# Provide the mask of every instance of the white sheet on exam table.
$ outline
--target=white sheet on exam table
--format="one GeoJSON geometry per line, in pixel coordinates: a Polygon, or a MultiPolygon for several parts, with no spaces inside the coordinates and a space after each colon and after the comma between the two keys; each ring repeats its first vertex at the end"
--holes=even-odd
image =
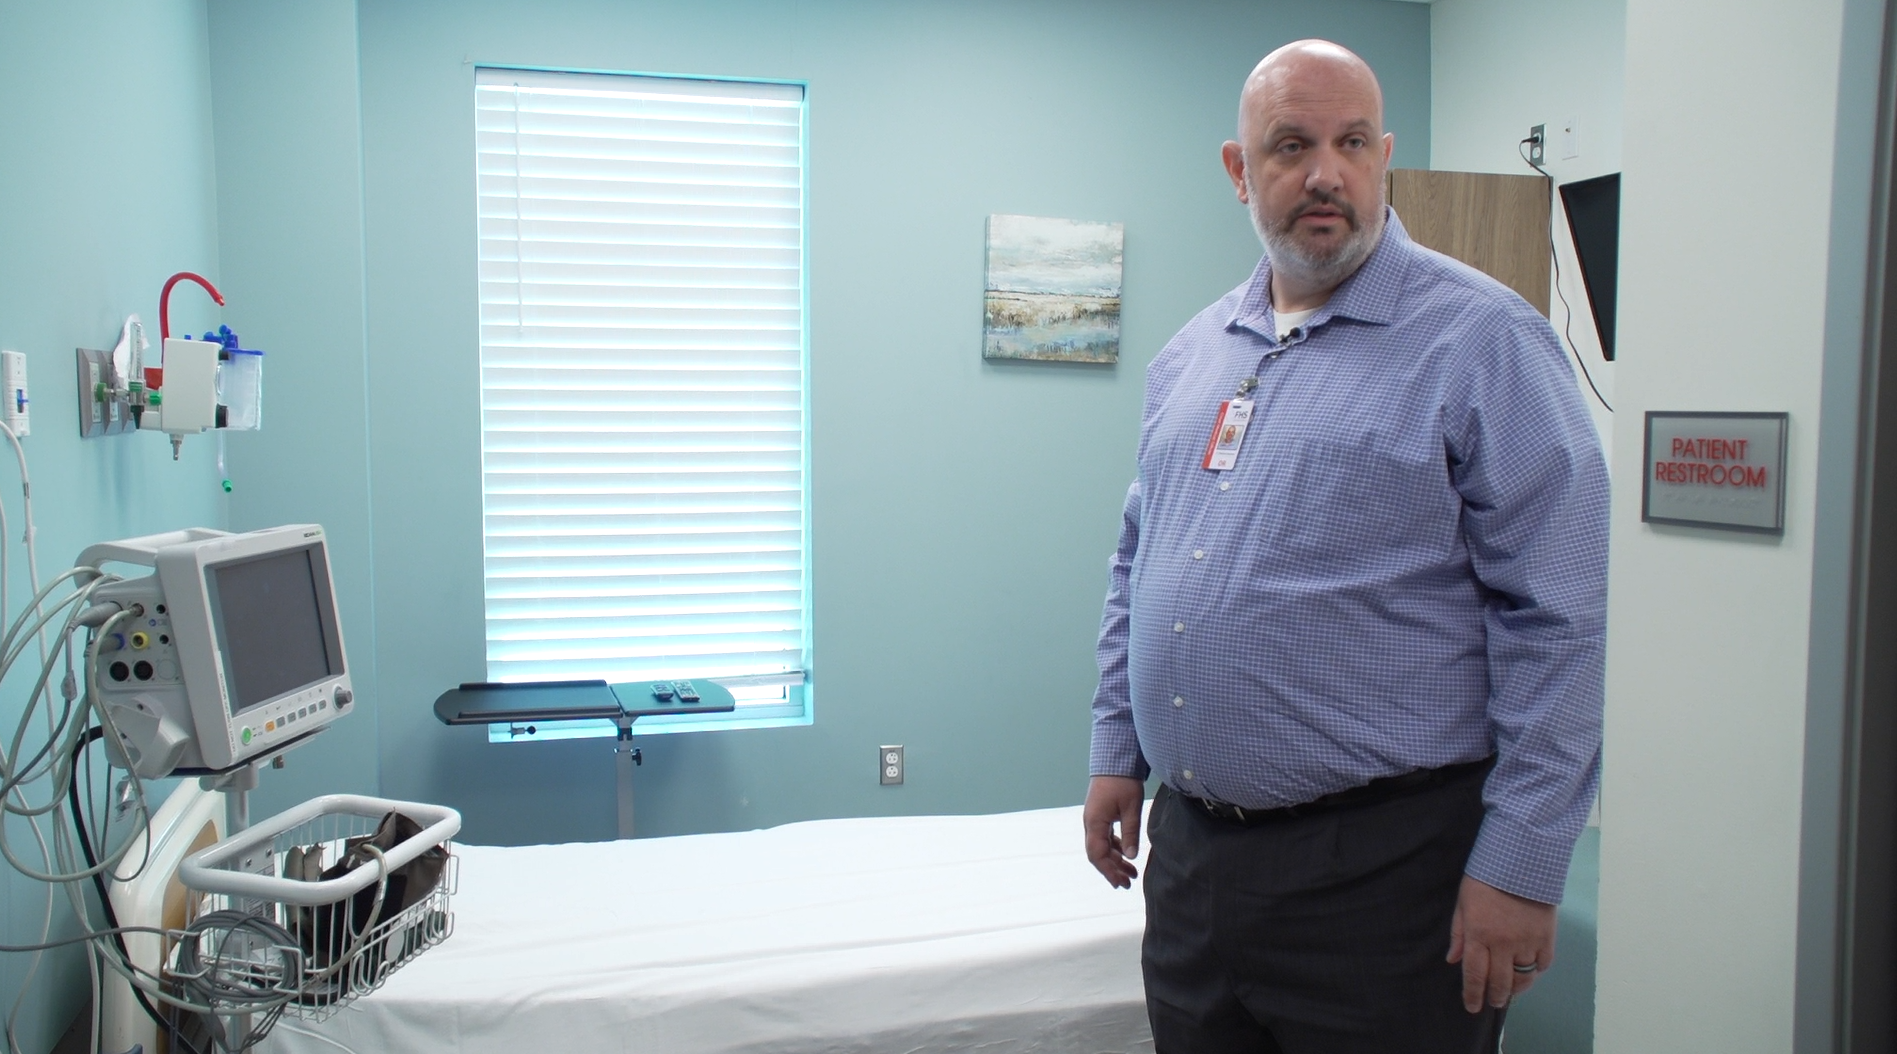
{"type": "MultiPolygon", "coordinates": [[[[1110,888],[1083,858],[1078,807],[984,816],[875,818],[817,821],[742,833],[515,848],[462,846],[454,935],[317,1031],[358,1050],[485,1052],[641,1050],[679,1054],[799,1054],[808,1050],[1065,1054],[1151,1050],[1140,977],[1141,893],[1110,888]]],[[[286,1030],[273,1040],[275,1051],[307,1054],[336,1048],[286,1030]]]]}

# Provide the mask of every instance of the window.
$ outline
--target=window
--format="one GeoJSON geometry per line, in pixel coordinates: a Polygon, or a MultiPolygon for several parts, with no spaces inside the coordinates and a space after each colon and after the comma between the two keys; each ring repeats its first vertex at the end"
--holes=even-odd
{"type": "MultiPolygon", "coordinates": [[[[804,288],[804,88],[795,84],[479,68],[476,73],[485,625],[489,680],[519,681],[602,678],[616,684],[684,678],[717,679],[739,696],[735,714],[639,720],[641,733],[719,726],[798,723],[809,719],[803,688],[809,655],[804,288]]],[[[596,723],[543,730],[540,737],[605,733],[596,723]]]]}

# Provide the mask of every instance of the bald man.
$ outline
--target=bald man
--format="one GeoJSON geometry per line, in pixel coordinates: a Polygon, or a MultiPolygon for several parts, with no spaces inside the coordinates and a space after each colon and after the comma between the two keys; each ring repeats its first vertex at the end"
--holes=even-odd
{"type": "Polygon", "coordinates": [[[1382,92],[1366,63],[1335,43],[1300,40],[1264,58],[1242,89],[1237,140],[1222,145],[1223,164],[1266,250],[1252,278],[1188,322],[1149,366],[1141,436],[1102,624],[1085,837],[1089,860],[1117,887],[1135,880],[1144,779],[1162,778],[1150,811],[1143,966],[1151,1021],[1159,1054],[1426,1054],[1496,1050],[1505,1006],[1553,962],[1555,917],[1573,847],[1598,786],[1608,489],[1601,451],[1558,341],[1544,318],[1496,281],[1410,241],[1382,194],[1394,138],[1383,130],[1382,92]]]}

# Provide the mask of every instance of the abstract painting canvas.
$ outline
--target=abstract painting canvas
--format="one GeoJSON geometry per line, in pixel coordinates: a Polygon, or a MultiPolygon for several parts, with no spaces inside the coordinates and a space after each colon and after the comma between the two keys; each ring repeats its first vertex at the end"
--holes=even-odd
{"type": "Polygon", "coordinates": [[[1118,358],[1124,225],[1027,216],[993,215],[988,219],[984,341],[983,354],[987,359],[1022,359],[1113,364],[1118,358]]]}

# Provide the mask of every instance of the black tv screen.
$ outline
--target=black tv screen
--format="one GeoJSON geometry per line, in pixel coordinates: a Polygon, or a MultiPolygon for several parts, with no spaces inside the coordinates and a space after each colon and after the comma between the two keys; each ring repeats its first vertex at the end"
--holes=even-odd
{"type": "Polygon", "coordinates": [[[1599,337],[1604,359],[1615,359],[1615,334],[1620,184],[1620,173],[1561,184],[1560,190],[1582,276],[1586,294],[1599,337]]]}

